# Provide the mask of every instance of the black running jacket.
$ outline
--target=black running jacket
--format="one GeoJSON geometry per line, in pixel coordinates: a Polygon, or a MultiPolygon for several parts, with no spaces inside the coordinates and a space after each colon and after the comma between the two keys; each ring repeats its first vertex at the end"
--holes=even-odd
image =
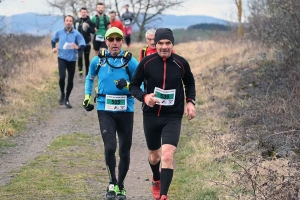
{"type": "Polygon", "coordinates": [[[172,53],[170,57],[166,59],[164,59],[157,54],[157,53],[147,56],[140,62],[134,75],[130,83],[130,93],[136,98],[143,103],[143,115],[170,116],[178,117],[182,117],[184,111],[184,107],[185,101],[191,99],[195,100],[196,95],[195,86],[195,81],[188,62],[182,57],[174,53],[172,53]],[[154,93],[154,87],[158,87],[165,90],[176,89],[175,100],[174,105],[170,106],[166,106],[156,105],[152,108],[148,106],[144,103],[144,98],[146,94],[154,93]],[[145,89],[144,93],[140,88],[143,81],[145,89]],[[186,96],[184,100],[184,95],[186,96]]]}

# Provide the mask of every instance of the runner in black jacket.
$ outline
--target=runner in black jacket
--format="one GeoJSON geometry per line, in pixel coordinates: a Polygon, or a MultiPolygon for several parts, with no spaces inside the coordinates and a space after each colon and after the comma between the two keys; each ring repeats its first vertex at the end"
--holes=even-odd
{"type": "Polygon", "coordinates": [[[155,41],[157,53],[147,56],[139,63],[138,68],[130,83],[130,91],[132,95],[143,103],[143,116],[144,130],[147,144],[149,151],[149,162],[153,173],[152,186],[152,194],[155,199],[160,199],[167,200],[167,193],[173,177],[173,156],[179,140],[182,116],[185,113],[189,120],[196,116],[195,103],[195,98],[196,94],[195,87],[195,81],[188,62],[179,55],[172,53],[172,49],[174,44],[174,39],[172,31],[166,28],[156,30],[155,37],[155,41]],[[140,89],[141,82],[144,82],[145,92],[140,89]],[[162,162],[161,173],[159,172],[160,162],[162,162]],[[186,102],[186,107],[184,108],[184,102],[186,102]]]}
{"type": "Polygon", "coordinates": [[[84,56],[86,72],[86,76],[88,74],[90,61],[89,59],[91,47],[91,34],[94,34],[95,32],[94,25],[90,19],[87,9],[83,7],[83,8],[80,9],[81,18],[77,19],[74,24],[75,29],[77,29],[83,36],[85,40],[86,44],[86,46],[84,50],[82,50],[78,51],[78,64],[79,76],[80,80],[82,78],[83,70],[83,54],[84,56]]]}

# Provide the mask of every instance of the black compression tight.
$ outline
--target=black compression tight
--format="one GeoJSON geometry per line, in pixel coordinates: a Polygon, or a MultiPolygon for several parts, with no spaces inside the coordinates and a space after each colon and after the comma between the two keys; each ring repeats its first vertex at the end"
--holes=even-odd
{"type": "Polygon", "coordinates": [[[102,137],[104,143],[105,153],[105,160],[106,164],[109,174],[110,178],[110,182],[118,183],[119,185],[123,185],[124,180],[128,171],[130,162],[130,151],[132,143],[133,120],[134,112],[121,112],[117,113],[102,111],[97,110],[100,125],[100,129],[102,137]],[[117,144],[116,133],[118,134],[119,144],[119,153],[120,159],[118,169],[119,174],[118,175],[118,179],[116,179],[115,169],[116,165],[116,159],[115,155],[117,144]]]}
{"type": "Polygon", "coordinates": [[[65,82],[66,74],[66,69],[68,72],[68,81],[66,91],[66,97],[65,95],[66,100],[69,100],[69,97],[73,88],[73,82],[75,71],[76,61],[67,61],[63,59],[59,58],[58,59],[59,80],[59,87],[60,85],[61,94],[64,95],[65,82]]]}
{"type": "Polygon", "coordinates": [[[85,50],[79,50],[78,53],[78,69],[80,73],[83,69],[83,58],[84,56],[85,63],[86,75],[88,74],[90,62],[89,57],[90,55],[91,45],[85,45],[87,46],[83,49],[85,50]]]}
{"type": "Polygon", "coordinates": [[[127,46],[130,46],[131,42],[131,35],[127,35],[125,38],[125,43],[126,41],[127,46]]]}

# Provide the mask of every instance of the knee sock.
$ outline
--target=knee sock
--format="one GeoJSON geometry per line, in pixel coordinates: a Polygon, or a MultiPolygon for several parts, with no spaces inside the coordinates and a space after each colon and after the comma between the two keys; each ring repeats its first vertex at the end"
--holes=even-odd
{"type": "Polygon", "coordinates": [[[159,173],[160,163],[161,162],[160,160],[157,164],[153,165],[150,163],[150,160],[149,162],[151,169],[153,173],[153,177],[154,181],[156,181],[160,180],[160,171],[159,173]]]}
{"type": "Polygon", "coordinates": [[[168,190],[170,185],[172,181],[173,175],[173,171],[174,171],[173,169],[163,168],[161,170],[161,189],[160,194],[162,195],[166,195],[167,197],[168,190]]]}

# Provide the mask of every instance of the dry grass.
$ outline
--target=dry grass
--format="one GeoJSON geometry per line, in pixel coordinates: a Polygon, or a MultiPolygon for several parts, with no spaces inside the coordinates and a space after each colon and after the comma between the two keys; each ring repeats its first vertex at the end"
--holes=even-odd
{"type": "MultiPolygon", "coordinates": [[[[188,60],[196,79],[197,95],[197,121],[193,123],[193,130],[187,132],[183,131],[190,139],[186,148],[190,148],[193,153],[182,160],[187,171],[192,171],[200,176],[194,184],[200,185],[208,181],[208,185],[215,185],[219,199],[256,199],[274,199],[298,196],[297,190],[299,177],[297,160],[288,158],[276,159],[277,153],[283,148],[295,147],[294,152],[298,153],[299,144],[298,133],[298,120],[300,116],[296,114],[298,107],[298,84],[294,84],[299,80],[299,69],[282,67],[281,63],[276,63],[273,58],[274,50],[265,48],[260,45],[247,41],[234,41],[229,38],[216,41],[203,41],[187,43],[176,45],[176,52],[188,60]],[[259,145],[246,147],[253,142],[259,145]],[[266,53],[266,58],[261,58],[262,52],[266,53]],[[284,181],[277,178],[284,177],[284,181]],[[220,175],[221,170],[224,176],[220,175]]],[[[198,197],[193,196],[190,198],[203,199],[203,193],[198,197]]],[[[184,126],[191,126],[190,122],[184,126]]]]}
{"type": "Polygon", "coordinates": [[[0,104],[1,117],[0,115],[0,138],[15,135],[20,129],[22,130],[27,122],[36,118],[43,109],[51,104],[51,98],[47,97],[49,92],[53,92],[53,81],[56,81],[56,77],[55,73],[57,70],[56,60],[57,55],[53,54],[49,45],[49,38],[46,38],[41,44],[27,51],[26,54],[31,58],[28,62],[24,62],[19,68],[19,71],[7,78],[4,82],[5,86],[3,91],[5,95],[6,104],[0,104]],[[35,115],[36,111],[39,114],[35,115]]]}
{"type": "MultiPolygon", "coordinates": [[[[174,48],[175,52],[187,59],[195,76],[197,91],[197,118],[189,122],[185,120],[182,127],[182,136],[176,156],[176,168],[170,194],[180,200],[179,196],[184,196],[183,199],[252,199],[256,197],[260,199],[279,199],[285,199],[285,195],[299,186],[295,182],[299,181],[299,167],[288,158],[276,159],[275,149],[271,149],[272,154],[265,157],[260,156],[263,150],[269,151],[272,145],[290,144],[294,140],[293,146],[299,144],[294,135],[297,131],[298,116],[300,93],[297,84],[291,85],[299,80],[300,70],[283,68],[273,62],[272,58],[273,50],[264,48],[256,44],[246,41],[235,41],[228,38],[214,41],[202,41],[178,44],[174,48]],[[259,145],[251,151],[238,151],[243,153],[236,153],[242,146],[253,141],[258,141],[259,145]],[[253,62],[253,58],[257,59],[260,52],[266,52],[266,60],[253,62]],[[254,193],[256,188],[252,184],[262,187],[254,193]],[[285,177],[284,181],[277,177],[285,177]],[[291,74],[289,78],[286,74],[291,74]]],[[[7,98],[8,104],[0,106],[0,137],[15,134],[19,127],[32,119],[33,114],[41,107],[40,95],[46,94],[52,91],[57,72],[56,55],[52,54],[50,49],[37,47],[34,51],[39,52],[41,56],[32,63],[25,63],[18,74],[7,80],[5,91],[7,98]]],[[[146,44],[142,43],[134,43],[129,49],[139,61],[139,51],[146,44]]],[[[45,40],[43,46],[48,46],[49,40],[45,40]]]]}

